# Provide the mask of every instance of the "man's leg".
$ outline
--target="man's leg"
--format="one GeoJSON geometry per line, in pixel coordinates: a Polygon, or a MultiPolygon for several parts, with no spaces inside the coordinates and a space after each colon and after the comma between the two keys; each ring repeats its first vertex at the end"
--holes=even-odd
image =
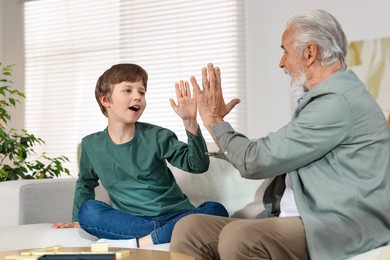
{"type": "Polygon", "coordinates": [[[304,228],[303,223],[299,217],[284,217],[282,218],[268,218],[262,219],[240,220],[235,221],[225,226],[221,232],[219,239],[218,249],[221,259],[227,260],[232,259],[238,259],[242,260],[251,259],[298,259],[300,260],[309,259],[304,228]]]}
{"type": "Polygon", "coordinates": [[[194,215],[185,218],[177,223],[172,236],[171,251],[175,251],[185,253],[193,256],[197,259],[222,259],[226,260],[233,259],[309,259],[307,251],[306,241],[303,224],[299,217],[257,219],[249,220],[225,218],[198,215],[194,215]]]}
{"type": "Polygon", "coordinates": [[[207,260],[216,259],[220,259],[218,251],[219,234],[224,227],[229,223],[238,219],[224,217],[198,214],[190,215],[178,221],[173,231],[170,248],[170,251],[184,253],[193,256],[197,259],[207,260]]]}

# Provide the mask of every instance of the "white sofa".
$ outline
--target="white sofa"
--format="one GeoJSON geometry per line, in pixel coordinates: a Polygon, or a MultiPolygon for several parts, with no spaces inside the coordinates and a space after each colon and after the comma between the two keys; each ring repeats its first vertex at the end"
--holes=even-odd
{"type": "MultiPolygon", "coordinates": [[[[0,182],[0,250],[7,250],[48,247],[53,245],[74,246],[90,246],[97,238],[88,234],[80,229],[51,229],[51,223],[62,222],[70,222],[74,189],[76,178],[59,178],[57,179],[33,180],[24,180],[0,182]]],[[[171,166],[171,168],[183,192],[188,195],[194,206],[206,201],[219,201],[225,206],[232,217],[247,218],[253,218],[263,209],[261,198],[267,181],[241,179],[237,170],[228,163],[222,160],[211,158],[210,168],[206,173],[199,175],[185,173],[171,166]]],[[[379,255],[390,248],[382,247],[352,258],[356,260],[376,259],[379,255]]],[[[96,190],[97,199],[109,202],[108,196],[100,185],[96,190]]],[[[157,250],[169,250],[169,243],[148,247],[157,250]]],[[[209,144],[209,151],[216,151],[215,144],[209,144]]]]}

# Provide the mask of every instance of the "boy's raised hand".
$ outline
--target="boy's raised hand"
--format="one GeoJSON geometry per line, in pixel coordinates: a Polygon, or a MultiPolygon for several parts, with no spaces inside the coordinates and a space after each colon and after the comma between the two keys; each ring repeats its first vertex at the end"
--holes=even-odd
{"type": "Polygon", "coordinates": [[[198,131],[198,124],[196,120],[197,112],[197,102],[195,97],[191,95],[190,87],[188,82],[181,81],[175,84],[176,93],[177,101],[177,105],[171,97],[170,99],[170,103],[173,109],[182,119],[186,130],[193,134],[193,135],[197,135],[198,131]]]}

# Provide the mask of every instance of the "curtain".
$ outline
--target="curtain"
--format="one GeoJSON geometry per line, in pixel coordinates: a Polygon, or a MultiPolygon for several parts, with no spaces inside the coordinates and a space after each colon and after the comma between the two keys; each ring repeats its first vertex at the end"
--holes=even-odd
{"type": "MultiPolygon", "coordinates": [[[[182,122],[172,109],[169,102],[170,97],[176,100],[174,84],[180,80],[188,80],[192,74],[201,82],[201,68],[211,62],[221,68],[224,97],[227,102],[236,97],[245,100],[245,66],[244,1],[236,0],[111,0],[36,0],[24,2],[25,48],[25,86],[26,102],[25,111],[26,129],[44,140],[46,144],[36,149],[37,152],[46,152],[52,156],[65,155],[72,161],[66,165],[74,176],[78,174],[77,148],[83,136],[102,130],[107,126],[107,120],[100,111],[94,95],[94,90],[97,79],[105,70],[117,63],[136,63],[146,69],[149,75],[148,89],[146,95],[147,107],[140,120],[165,127],[175,132],[179,139],[186,142],[186,136],[182,122]]],[[[239,132],[246,131],[246,114],[245,101],[238,106],[226,118],[239,132]]],[[[207,141],[212,141],[199,116],[198,120],[207,141]]]]}

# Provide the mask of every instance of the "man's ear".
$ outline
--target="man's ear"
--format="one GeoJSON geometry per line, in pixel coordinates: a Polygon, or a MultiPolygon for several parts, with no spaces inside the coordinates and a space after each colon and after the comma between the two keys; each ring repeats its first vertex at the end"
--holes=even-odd
{"type": "Polygon", "coordinates": [[[304,51],[304,55],[306,63],[306,64],[308,67],[312,65],[315,61],[317,57],[318,53],[318,46],[313,43],[311,43],[307,45],[304,51]]]}

